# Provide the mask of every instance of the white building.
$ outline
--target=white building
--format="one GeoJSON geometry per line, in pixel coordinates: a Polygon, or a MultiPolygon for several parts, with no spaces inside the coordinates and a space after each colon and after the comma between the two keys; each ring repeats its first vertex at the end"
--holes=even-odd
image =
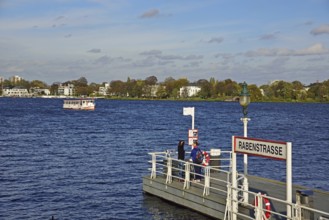
{"type": "Polygon", "coordinates": [[[150,93],[151,97],[157,97],[157,93],[159,89],[161,86],[162,85],[151,85],[150,88],[150,93]]]}
{"type": "Polygon", "coordinates": [[[50,90],[48,89],[41,89],[37,87],[33,88],[31,88],[30,91],[31,95],[37,95],[35,96],[40,95],[50,95],[50,90]]]}
{"type": "Polygon", "coordinates": [[[99,91],[98,92],[99,94],[104,96],[108,95],[108,89],[110,88],[110,84],[109,83],[105,83],[103,87],[99,87],[99,91]]]}
{"type": "Polygon", "coordinates": [[[13,83],[17,83],[21,81],[22,79],[22,77],[18,76],[14,75],[16,76],[10,77],[10,81],[13,83]]]}
{"type": "Polygon", "coordinates": [[[74,85],[72,84],[64,85],[60,84],[58,88],[58,95],[71,96],[73,96],[75,92],[74,89],[74,85]]]}
{"type": "Polygon", "coordinates": [[[30,97],[30,95],[27,89],[20,87],[15,87],[11,89],[5,88],[7,89],[3,89],[3,96],[10,97],[30,97]]]}
{"type": "Polygon", "coordinates": [[[201,88],[197,86],[183,86],[185,87],[181,87],[180,90],[180,97],[192,97],[197,95],[201,90],[201,88]]]}

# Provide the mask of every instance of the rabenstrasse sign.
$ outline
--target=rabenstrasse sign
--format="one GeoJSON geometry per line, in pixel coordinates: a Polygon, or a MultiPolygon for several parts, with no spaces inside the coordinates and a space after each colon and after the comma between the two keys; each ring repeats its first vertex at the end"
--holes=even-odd
{"type": "Polygon", "coordinates": [[[272,158],[276,159],[285,160],[287,159],[287,144],[286,142],[274,141],[259,139],[253,138],[239,137],[235,136],[234,139],[234,148],[235,152],[259,156],[272,158]]]}

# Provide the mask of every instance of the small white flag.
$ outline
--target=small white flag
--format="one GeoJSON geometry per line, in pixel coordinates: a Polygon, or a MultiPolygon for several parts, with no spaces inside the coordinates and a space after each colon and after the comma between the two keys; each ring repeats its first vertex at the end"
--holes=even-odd
{"type": "Polygon", "coordinates": [[[183,110],[183,115],[186,115],[184,116],[189,115],[193,116],[194,114],[194,107],[184,107],[183,110]]]}

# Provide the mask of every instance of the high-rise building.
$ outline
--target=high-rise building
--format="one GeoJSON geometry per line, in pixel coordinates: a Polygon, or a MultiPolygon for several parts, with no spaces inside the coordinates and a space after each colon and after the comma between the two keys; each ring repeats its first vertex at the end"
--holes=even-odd
{"type": "Polygon", "coordinates": [[[16,76],[10,77],[10,81],[13,83],[16,83],[20,82],[23,78],[19,76],[18,76],[14,75],[16,76]]]}

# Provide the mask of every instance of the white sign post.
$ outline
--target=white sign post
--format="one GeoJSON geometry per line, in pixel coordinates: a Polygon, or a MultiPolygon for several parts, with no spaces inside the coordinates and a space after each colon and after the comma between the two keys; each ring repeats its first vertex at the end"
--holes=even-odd
{"type": "Polygon", "coordinates": [[[194,129],[194,116],[195,108],[193,107],[184,107],[183,110],[183,115],[186,116],[191,115],[192,117],[192,129],[194,129]]]}
{"type": "Polygon", "coordinates": [[[198,140],[198,132],[195,128],[194,130],[194,124],[195,108],[193,107],[184,107],[183,110],[183,115],[186,116],[191,115],[192,117],[192,127],[189,131],[188,137],[189,141],[189,145],[191,145],[192,146],[194,141],[198,140]]]}
{"type": "MultiPolygon", "coordinates": [[[[280,160],[286,160],[286,200],[289,205],[292,202],[292,146],[291,142],[287,142],[273,141],[260,139],[232,136],[232,159],[233,163],[232,168],[232,183],[233,187],[237,185],[237,179],[236,175],[233,175],[234,169],[236,169],[236,153],[248,154],[251,155],[258,156],[280,160]]],[[[287,214],[288,218],[291,217],[291,211],[290,207],[291,206],[287,205],[287,214]]],[[[233,204],[233,211],[235,207],[236,209],[237,204],[233,204]]],[[[233,197],[234,200],[237,200],[237,198],[233,197]]]]}

